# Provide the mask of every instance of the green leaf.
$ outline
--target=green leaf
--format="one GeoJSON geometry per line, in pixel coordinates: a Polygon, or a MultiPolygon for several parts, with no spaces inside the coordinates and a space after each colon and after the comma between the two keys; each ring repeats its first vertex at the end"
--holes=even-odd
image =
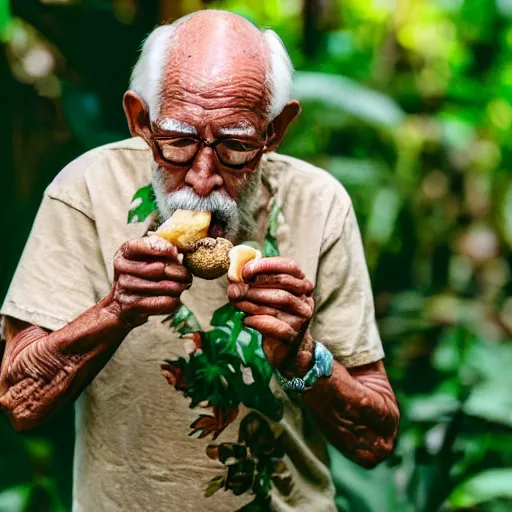
{"type": "Polygon", "coordinates": [[[249,364],[240,368],[241,371],[237,371],[230,381],[233,385],[244,406],[257,410],[274,421],[278,421],[282,418],[284,406],[282,400],[276,397],[273,393],[268,384],[268,369],[258,361],[249,364]]]}
{"type": "Polygon", "coordinates": [[[386,187],[380,188],[374,198],[370,215],[366,227],[366,235],[367,239],[376,242],[380,245],[385,245],[389,240],[395,228],[396,223],[402,204],[402,199],[396,188],[386,187]]]}
{"type": "Polygon", "coordinates": [[[494,382],[483,383],[474,387],[471,391],[470,396],[464,404],[463,410],[468,415],[482,418],[492,422],[501,424],[512,428],[512,397],[511,388],[499,379],[494,382]]]}
{"type": "Polygon", "coordinates": [[[238,317],[241,312],[232,305],[228,303],[215,311],[212,316],[210,323],[210,325],[215,326],[220,326],[225,324],[233,319],[238,317]]]}
{"type": "Polygon", "coordinates": [[[191,333],[200,331],[200,325],[197,319],[190,309],[183,304],[182,304],[177,311],[173,314],[165,318],[162,322],[170,322],[171,327],[177,330],[180,335],[185,335],[191,333]]]}
{"type": "Polygon", "coordinates": [[[405,502],[395,482],[393,469],[385,465],[381,465],[370,472],[350,461],[334,448],[329,445],[329,455],[333,480],[337,493],[336,502],[340,510],[351,512],[375,512],[379,511],[394,512],[413,512],[412,507],[405,502]]]}
{"type": "Polygon", "coordinates": [[[218,476],[213,478],[209,481],[206,489],[204,495],[207,498],[212,496],[219,490],[224,486],[225,477],[223,476],[218,476]]]}
{"type": "Polygon", "coordinates": [[[508,468],[495,468],[486,470],[470,478],[455,488],[448,498],[449,503],[453,506],[459,508],[469,508],[496,499],[505,498],[512,499],[512,469],[508,468]]]}
{"type": "Polygon", "coordinates": [[[349,113],[359,119],[377,127],[388,128],[394,128],[402,122],[405,116],[403,111],[389,96],[370,89],[344,76],[317,72],[303,72],[296,72],[294,83],[295,96],[303,102],[308,101],[322,102],[327,107],[341,110],[349,113]]]}
{"type": "Polygon", "coordinates": [[[143,222],[153,213],[158,211],[158,206],[157,206],[152,185],[150,184],[138,190],[133,197],[128,214],[128,223],[134,223],[143,222]]]}
{"type": "Polygon", "coordinates": [[[320,162],[326,170],[347,187],[372,187],[376,188],[382,186],[382,183],[388,179],[389,173],[389,169],[382,163],[368,159],[359,159],[333,156],[328,158],[324,162],[320,162]]]}
{"type": "Polygon", "coordinates": [[[268,458],[276,450],[276,440],[269,424],[261,415],[254,412],[250,412],[243,419],[240,424],[239,431],[238,442],[247,445],[251,451],[251,453],[261,459],[268,458]]]}
{"type": "Polygon", "coordinates": [[[21,486],[12,487],[0,493],[0,512],[19,512],[23,511],[28,500],[30,493],[30,486],[26,485],[19,485],[21,486]]]}
{"type": "Polygon", "coordinates": [[[268,361],[263,350],[261,333],[253,329],[244,327],[240,332],[236,340],[237,353],[245,366],[255,367],[262,377],[264,382],[268,385],[273,374],[273,370],[268,361]]]}
{"type": "Polygon", "coordinates": [[[10,28],[12,19],[10,9],[10,4],[9,0],[0,0],[0,39],[4,42],[8,41],[10,37],[10,28]]]}
{"type": "Polygon", "coordinates": [[[273,257],[278,256],[280,255],[276,240],[271,238],[267,236],[264,241],[263,254],[264,257],[273,257]]]}
{"type": "Polygon", "coordinates": [[[273,200],[269,214],[268,224],[269,222],[268,230],[268,234],[272,237],[276,237],[277,232],[279,224],[278,219],[280,213],[280,209],[278,205],[276,200],[273,200]]]}
{"type": "Polygon", "coordinates": [[[237,511],[238,512],[272,512],[273,510],[271,505],[271,501],[270,497],[263,497],[257,496],[254,500],[237,511]]]}
{"type": "Polygon", "coordinates": [[[461,329],[455,328],[456,329],[451,329],[442,337],[438,346],[433,354],[433,365],[437,370],[448,373],[457,371],[461,364],[464,339],[464,334],[461,329]]]}
{"type": "Polygon", "coordinates": [[[279,224],[278,218],[281,210],[274,199],[269,214],[269,224],[267,232],[265,237],[263,251],[263,257],[272,257],[280,255],[276,237],[277,232],[279,224]]]}
{"type": "Polygon", "coordinates": [[[446,394],[435,393],[428,395],[413,395],[406,403],[407,416],[409,420],[417,422],[437,422],[442,418],[455,412],[459,406],[459,402],[456,397],[446,394]]]}

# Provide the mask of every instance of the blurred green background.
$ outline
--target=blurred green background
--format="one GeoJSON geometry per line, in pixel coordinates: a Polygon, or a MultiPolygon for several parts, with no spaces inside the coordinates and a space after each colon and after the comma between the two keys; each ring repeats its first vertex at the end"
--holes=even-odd
{"type": "MultiPolygon", "coordinates": [[[[238,12],[261,26],[273,27],[285,41],[296,68],[296,96],[303,102],[303,113],[279,150],[326,168],[344,184],[354,201],[364,239],[374,289],[377,315],[387,354],[387,367],[404,415],[395,457],[372,472],[361,470],[333,451],[332,464],[340,511],[385,512],[454,510],[511,511],[512,503],[512,0],[179,0],[0,0],[2,118],[0,123],[2,248],[0,256],[0,296],[6,291],[45,187],[66,163],[89,148],[129,136],[120,103],[141,40],[157,23],[208,6],[238,12]]],[[[18,436],[0,416],[0,512],[69,510],[72,465],[73,423],[71,406],[38,431],[18,436]]]]}

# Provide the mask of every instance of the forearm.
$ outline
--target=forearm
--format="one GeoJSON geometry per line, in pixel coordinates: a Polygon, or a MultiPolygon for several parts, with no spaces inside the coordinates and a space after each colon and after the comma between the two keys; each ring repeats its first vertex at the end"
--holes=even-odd
{"type": "Polygon", "coordinates": [[[383,368],[382,362],[372,364],[349,371],[335,360],[331,377],[319,379],[312,389],[303,393],[304,401],[313,413],[321,429],[331,444],[355,462],[370,469],[384,460],[392,453],[398,426],[399,412],[394,395],[383,368]]]}
{"type": "Polygon", "coordinates": [[[12,340],[8,340],[9,346],[2,363],[2,373],[4,384],[0,389],[5,391],[0,395],[0,406],[7,414],[16,430],[24,430],[37,426],[68,400],[75,397],[94,377],[108,361],[130,330],[128,326],[121,323],[111,300],[107,297],[60,330],[49,333],[38,327],[33,326],[18,333],[12,340]]]}

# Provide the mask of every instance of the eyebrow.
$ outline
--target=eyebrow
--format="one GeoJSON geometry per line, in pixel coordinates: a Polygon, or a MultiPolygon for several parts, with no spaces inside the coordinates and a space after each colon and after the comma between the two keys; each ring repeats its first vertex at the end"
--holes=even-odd
{"type": "Polygon", "coordinates": [[[226,136],[253,136],[257,134],[256,129],[252,126],[245,123],[239,126],[224,127],[218,128],[218,134],[226,136]]]}
{"type": "Polygon", "coordinates": [[[174,132],[192,135],[197,135],[197,130],[192,126],[184,122],[180,121],[170,118],[165,118],[157,123],[158,128],[164,131],[174,132]]]}

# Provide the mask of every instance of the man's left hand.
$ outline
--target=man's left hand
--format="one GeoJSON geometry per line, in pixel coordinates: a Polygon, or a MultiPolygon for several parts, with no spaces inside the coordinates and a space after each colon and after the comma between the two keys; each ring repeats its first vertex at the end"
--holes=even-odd
{"type": "Polygon", "coordinates": [[[280,257],[271,257],[249,262],[244,266],[242,274],[245,283],[229,283],[228,296],[231,303],[240,310],[248,314],[244,320],[245,325],[259,331],[263,337],[263,348],[270,363],[276,369],[282,369],[283,362],[291,363],[295,367],[305,367],[300,373],[305,373],[312,357],[313,343],[308,331],[308,326],[314,311],[314,301],[311,295],[314,287],[293,260],[280,257]],[[299,361],[294,360],[300,350],[299,361]]]}

